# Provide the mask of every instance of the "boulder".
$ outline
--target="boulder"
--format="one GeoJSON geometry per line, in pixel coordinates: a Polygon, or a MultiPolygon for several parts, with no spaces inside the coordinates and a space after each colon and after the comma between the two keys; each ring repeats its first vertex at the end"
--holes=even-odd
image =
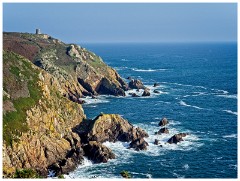
{"type": "Polygon", "coordinates": [[[129,88],[134,89],[145,89],[145,87],[141,81],[137,79],[132,79],[129,83],[129,88]]]}
{"type": "Polygon", "coordinates": [[[132,141],[129,146],[131,146],[128,148],[132,148],[136,150],[136,151],[143,150],[147,150],[148,143],[142,138],[138,138],[138,139],[132,141]]]}
{"type": "Polygon", "coordinates": [[[119,141],[128,142],[132,141],[139,138],[148,137],[148,135],[145,131],[138,127],[136,128],[126,120],[121,117],[120,115],[114,114],[104,114],[102,113],[93,120],[91,120],[83,121],[75,130],[80,136],[83,142],[94,141],[100,142],[102,143],[106,141],[113,142],[119,141]]]}
{"type": "Polygon", "coordinates": [[[143,96],[150,96],[150,94],[149,90],[145,89],[142,95],[143,96]]]}
{"type": "Polygon", "coordinates": [[[115,159],[115,155],[110,148],[108,148],[100,143],[95,141],[90,141],[88,144],[83,147],[85,153],[85,157],[86,156],[95,163],[105,163],[110,159],[115,159]]]}
{"type": "Polygon", "coordinates": [[[159,144],[159,140],[157,139],[155,139],[154,144],[157,145],[159,144]]]}
{"type": "Polygon", "coordinates": [[[133,96],[131,97],[141,97],[135,93],[130,94],[133,96]]]}
{"type": "Polygon", "coordinates": [[[130,76],[126,78],[129,80],[132,80],[132,77],[130,76]]]}
{"type": "Polygon", "coordinates": [[[180,134],[176,134],[170,138],[167,142],[167,143],[172,144],[172,143],[177,144],[179,142],[183,141],[183,139],[181,139],[187,135],[189,134],[187,133],[178,133],[180,134]]]}
{"type": "Polygon", "coordinates": [[[164,126],[168,124],[170,122],[166,119],[168,118],[164,118],[159,122],[159,126],[164,126]]]}
{"type": "Polygon", "coordinates": [[[155,93],[161,93],[157,90],[152,91],[155,93]]]}
{"type": "Polygon", "coordinates": [[[154,83],[153,87],[156,87],[161,85],[158,83],[154,83]]]}
{"type": "Polygon", "coordinates": [[[164,133],[167,134],[169,133],[169,130],[168,129],[164,127],[165,128],[161,128],[158,132],[158,134],[164,133]]]}

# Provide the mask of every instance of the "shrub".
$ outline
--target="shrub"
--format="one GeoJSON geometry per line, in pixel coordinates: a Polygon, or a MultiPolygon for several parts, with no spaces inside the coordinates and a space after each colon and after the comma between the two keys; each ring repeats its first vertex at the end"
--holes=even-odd
{"type": "Polygon", "coordinates": [[[131,174],[127,171],[124,170],[120,172],[121,176],[124,178],[132,178],[131,174]]]}
{"type": "Polygon", "coordinates": [[[40,178],[40,177],[37,172],[31,169],[23,169],[19,170],[17,169],[14,175],[14,178],[40,178]]]}

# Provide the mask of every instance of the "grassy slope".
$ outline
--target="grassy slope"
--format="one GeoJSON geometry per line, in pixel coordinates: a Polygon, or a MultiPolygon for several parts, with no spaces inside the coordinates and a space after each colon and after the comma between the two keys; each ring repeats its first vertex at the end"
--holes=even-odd
{"type": "Polygon", "coordinates": [[[16,111],[12,111],[8,112],[3,115],[3,138],[5,142],[6,140],[7,145],[11,145],[12,141],[17,141],[22,132],[26,132],[28,129],[26,122],[26,111],[32,107],[37,104],[42,94],[37,82],[38,82],[38,78],[39,70],[33,68],[32,63],[26,59],[21,56],[11,52],[3,51],[3,69],[4,74],[3,81],[3,87],[4,91],[10,94],[23,87],[23,82],[27,82],[27,88],[30,96],[24,97],[12,98],[12,95],[8,99],[5,95],[4,101],[8,100],[12,102],[16,111]]]}

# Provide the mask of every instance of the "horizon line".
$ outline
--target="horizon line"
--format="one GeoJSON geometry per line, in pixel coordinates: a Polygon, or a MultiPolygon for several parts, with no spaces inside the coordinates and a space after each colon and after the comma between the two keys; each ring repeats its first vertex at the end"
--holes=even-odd
{"type": "Polygon", "coordinates": [[[105,41],[94,42],[88,41],[90,42],[85,41],[87,42],[72,42],[70,43],[79,44],[170,44],[177,43],[182,44],[186,43],[184,44],[200,43],[198,44],[205,43],[238,43],[237,39],[236,41],[224,41],[220,40],[218,41],[161,41],[157,42],[145,41],[130,42],[126,41],[127,42],[122,41],[106,42],[108,41],[104,42],[105,41]]]}

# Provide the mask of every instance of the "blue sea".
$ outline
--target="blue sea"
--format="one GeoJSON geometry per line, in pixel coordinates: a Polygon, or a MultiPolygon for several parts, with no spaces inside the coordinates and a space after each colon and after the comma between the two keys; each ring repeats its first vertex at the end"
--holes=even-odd
{"type": "Polygon", "coordinates": [[[83,105],[87,117],[93,118],[101,112],[106,113],[113,113],[121,115],[135,126],[139,126],[147,131],[150,137],[145,139],[149,144],[148,150],[138,152],[127,148],[129,143],[112,143],[106,142],[105,145],[111,148],[116,155],[116,159],[111,160],[107,163],[95,164],[85,158],[83,166],[81,165],[67,176],[71,178],[121,178],[120,171],[126,170],[135,178],[237,178],[237,102],[237,43],[193,43],[185,44],[177,43],[161,44],[153,43],[151,44],[88,44],[80,45],[101,56],[105,63],[116,69],[121,76],[128,82],[127,77],[131,76],[132,78],[139,79],[151,90],[151,97],[132,97],[127,93],[137,91],[135,90],[126,92],[127,97],[100,96],[99,100],[88,99],[87,104],[83,105]],[[154,133],[160,129],[158,123],[164,116],[171,122],[168,126],[170,134],[155,135],[154,133]],[[164,144],[173,135],[181,132],[190,133],[182,142],[176,145],[164,144]],[[158,146],[153,144],[155,139],[159,139],[163,147],[158,146]],[[155,82],[159,83],[160,87],[152,87],[155,82]],[[152,93],[156,89],[161,93],[152,93]]]}

